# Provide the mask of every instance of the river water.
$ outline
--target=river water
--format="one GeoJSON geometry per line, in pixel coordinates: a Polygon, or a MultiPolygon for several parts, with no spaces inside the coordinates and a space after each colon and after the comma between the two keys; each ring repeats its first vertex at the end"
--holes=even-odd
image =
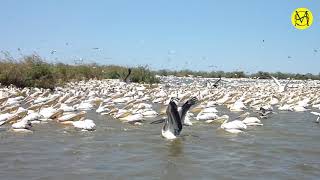
{"type": "MultiPolygon", "coordinates": [[[[141,126],[134,126],[120,122],[107,116],[101,116],[89,111],[88,117],[95,120],[97,127],[96,131],[90,132],[79,131],[69,126],[65,126],[52,122],[45,124],[34,125],[34,134],[27,134],[15,133],[8,131],[8,127],[1,127],[0,132],[0,171],[1,179],[11,180],[22,179],[154,179],[280,179],[320,179],[320,125],[315,123],[315,116],[307,112],[302,113],[292,112],[280,112],[262,121],[265,126],[248,128],[244,134],[233,135],[219,129],[219,125],[199,123],[189,127],[184,127],[180,138],[173,141],[163,139],[160,135],[162,125],[145,123],[141,126]]],[[[228,114],[233,118],[239,114],[228,114]]],[[[223,113],[224,108],[218,107],[223,113]]]]}

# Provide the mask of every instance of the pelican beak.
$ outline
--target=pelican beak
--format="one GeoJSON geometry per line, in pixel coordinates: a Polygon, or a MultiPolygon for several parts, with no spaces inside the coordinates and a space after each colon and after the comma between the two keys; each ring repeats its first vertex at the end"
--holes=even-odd
{"type": "Polygon", "coordinates": [[[201,111],[201,107],[195,107],[191,109],[190,112],[195,113],[199,113],[201,111]]]}
{"type": "Polygon", "coordinates": [[[128,116],[132,113],[129,112],[127,112],[121,115],[120,116],[119,118],[123,118],[128,116]]]}
{"type": "Polygon", "coordinates": [[[72,125],[73,123],[73,121],[64,121],[59,123],[62,123],[60,124],[68,125],[72,125]]]}

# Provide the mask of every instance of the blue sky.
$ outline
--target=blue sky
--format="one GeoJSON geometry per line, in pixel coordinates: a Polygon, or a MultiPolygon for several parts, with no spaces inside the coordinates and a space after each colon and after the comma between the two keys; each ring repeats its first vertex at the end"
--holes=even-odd
{"type": "Polygon", "coordinates": [[[147,65],[154,69],[222,70],[226,71],[241,70],[246,72],[267,71],[299,72],[304,73],[310,72],[316,74],[320,73],[320,2],[316,0],[275,0],[261,1],[245,0],[241,1],[231,0],[222,1],[208,0],[191,1],[183,0],[116,0],[112,1],[104,0],[99,1],[61,0],[50,1],[36,0],[0,0],[1,4],[0,19],[0,50],[9,51],[13,57],[20,57],[19,47],[22,54],[29,54],[36,52],[50,62],[61,61],[71,63],[81,58],[86,62],[96,62],[102,64],[116,64],[128,66],[147,65]],[[307,7],[313,12],[314,22],[310,28],[303,31],[295,29],[292,25],[290,18],[292,11],[299,7],[307,7]],[[51,50],[56,50],[55,54],[50,54],[51,50]],[[96,46],[100,49],[95,51],[96,46]]]}

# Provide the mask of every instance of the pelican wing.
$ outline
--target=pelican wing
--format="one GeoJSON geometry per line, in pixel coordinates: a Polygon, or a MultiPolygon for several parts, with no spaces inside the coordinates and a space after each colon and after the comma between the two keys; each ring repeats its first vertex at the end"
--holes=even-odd
{"type": "Polygon", "coordinates": [[[286,90],[288,85],[292,79],[288,79],[290,80],[285,84],[284,89],[285,90],[286,90]]]}
{"type": "Polygon", "coordinates": [[[197,98],[195,97],[192,98],[185,103],[182,107],[180,113],[180,117],[182,122],[184,122],[185,118],[185,116],[187,112],[190,108],[190,107],[196,103],[197,102],[197,98]]]}
{"type": "Polygon", "coordinates": [[[167,115],[167,122],[165,124],[164,128],[165,130],[168,129],[173,133],[176,135],[179,135],[182,129],[182,124],[181,119],[178,112],[177,108],[177,104],[175,103],[173,99],[171,99],[168,106],[166,111],[167,115]]]}
{"type": "Polygon", "coordinates": [[[277,81],[279,80],[274,77],[272,75],[271,77],[278,86],[281,87],[281,85],[279,81],[277,81]]]}
{"type": "Polygon", "coordinates": [[[310,112],[313,114],[317,116],[320,116],[320,113],[318,112],[310,112]]]}
{"type": "Polygon", "coordinates": [[[219,82],[221,81],[221,77],[219,77],[219,79],[212,85],[215,87],[217,87],[219,82]]]}

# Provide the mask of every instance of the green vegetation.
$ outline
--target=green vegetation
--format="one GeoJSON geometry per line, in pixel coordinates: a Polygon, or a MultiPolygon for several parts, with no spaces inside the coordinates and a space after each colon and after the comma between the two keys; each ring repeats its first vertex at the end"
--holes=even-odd
{"type": "MultiPolygon", "coordinates": [[[[122,79],[126,76],[128,72],[128,68],[120,66],[111,65],[85,64],[76,65],[72,65],[61,63],[48,63],[37,55],[29,55],[31,56],[26,56],[19,60],[17,60],[7,55],[5,58],[0,59],[0,81],[1,85],[7,86],[12,84],[18,87],[35,87],[48,88],[52,89],[58,85],[62,85],[67,82],[74,81],[93,79],[122,79]]],[[[148,67],[144,66],[144,67],[131,68],[132,72],[130,79],[132,82],[147,83],[158,83],[159,81],[155,76],[154,72],[150,71],[148,67]]]]}
{"type": "MultiPolygon", "coordinates": [[[[49,88],[51,89],[58,85],[62,85],[67,82],[74,81],[94,79],[124,79],[128,72],[128,68],[120,66],[114,65],[83,64],[75,65],[60,63],[48,63],[37,55],[32,55],[26,56],[18,60],[13,58],[6,53],[4,58],[0,58],[0,84],[7,86],[12,84],[18,87],[36,87],[49,88]]],[[[301,74],[283,73],[279,72],[273,73],[264,72],[260,71],[254,74],[246,74],[241,71],[228,72],[218,71],[213,71],[209,72],[203,71],[194,71],[188,70],[174,71],[166,70],[152,71],[146,66],[140,66],[132,69],[132,73],[130,79],[132,82],[147,83],[151,84],[160,82],[155,76],[156,74],[164,76],[172,75],[182,77],[192,75],[196,77],[200,76],[210,78],[224,77],[231,78],[250,78],[269,79],[271,75],[280,79],[285,79],[289,78],[305,80],[309,79],[320,80],[320,74],[314,75],[309,73],[305,74],[301,74]]]]}
{"type": "Polygon", "coordinates": [[[209,78],[216,78],[220,77],[233,78],[251,78],[266,79],[270,79],[272,75],[273,76],[279,79],[286,79],[290,78],[298,80],[306,80],[310,79],[315,80],[320,80],[320,72],[318,75],[314,75],[310,73],[305,74],[301,74],[297,73],[298,74],[290,73],[286,73],[278,72],[272,73],[259,71],[259,72],[252,74],[246,74],[242,71],[225,72],[223,71],[213,71],[209,72],[203,71],[196,71],[186,70],[176,71],[164,70],[160,70],[156,72],[156,74],[164,76],[172,75],[180,77],[191,75],[195,77],[202,76],[200,77],[209,78]]]}
{"type": "Polygon", "coordinates": [[[173,75],[176,76],[181,77],[185,76],[192,75],[195,77],[202,76],[200,77],[211,78],[225,77],[228,78],[238,78],[247,77],[244,72],[240,71],[229,72],[219,71],[213,71],[209,72],[205,71],[196,71],[186,70],[176,71],[162,70],[158,70],[156,74],[163,76],[173,75]]]}

